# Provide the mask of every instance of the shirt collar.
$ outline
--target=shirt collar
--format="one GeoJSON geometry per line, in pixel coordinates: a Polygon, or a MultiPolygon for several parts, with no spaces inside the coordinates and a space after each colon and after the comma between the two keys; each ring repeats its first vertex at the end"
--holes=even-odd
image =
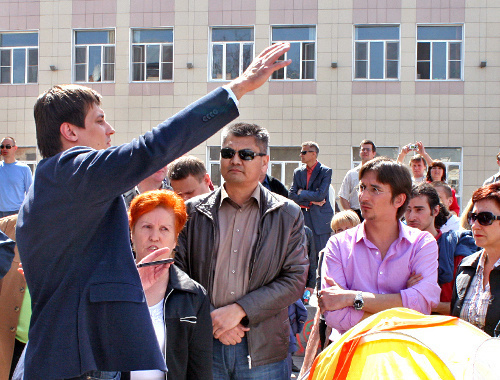
{"type": "MultiPolygon", "coordinates": [[[[256,201],[258,206],[260,207],[260,188],[259,184],[258,184],[251,195],[249,200],[248,199],[245,203],[249,201],[252,198],[256,201]]],[[[222,205],[223,201],[227,199],[234,203],[229,196],[225,188],[225,184],[221,186],[221,196],[219,205],[219,209],[221,205],[222,205]]]]}
{"type": "Polygon", "coordinates": [[[306,165],[306,169],[308,173],[312,173],[316,167],[318,165],[319,161],[315,161],[317,162],[310,168],[306,165]]]}
{"type": "MultiPolygon", "coordinates": [[[[406,226],[400,221],[398,221],[399,233],[398,240],[397,238],[397,243],[398,243],[403,239],[404,239],[411,243],[415,239],[412,239],[410,234],[408,233],[410,232],[408,228],[403,228],[406,226]]],[[[365,239],[369,241],[366,235],[365,226],[365,222],[363,222],[357,227],[358,229],[356,232],[356,242],[358,243],[360,240],[365,239]]]]}

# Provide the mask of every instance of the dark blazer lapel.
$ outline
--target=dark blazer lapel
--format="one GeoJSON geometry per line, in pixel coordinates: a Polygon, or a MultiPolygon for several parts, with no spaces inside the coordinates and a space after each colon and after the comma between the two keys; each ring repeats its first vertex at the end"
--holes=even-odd
{"type": "Polygon", "coordinates": [[[307,166],[305,165],[300,172],[300,181],[299,188],[305,189],[307,184],[307,166]]]}

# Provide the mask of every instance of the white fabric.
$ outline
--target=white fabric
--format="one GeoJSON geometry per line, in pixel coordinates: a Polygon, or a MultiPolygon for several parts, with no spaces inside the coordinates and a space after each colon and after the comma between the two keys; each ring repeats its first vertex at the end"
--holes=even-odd
{"type": "Polygon", "coordinates": [[[351,209],[360,210],[359,200],[357,191],[357,187],[359,183],[359,172],[362,165],[358,165],[358,166],[348,171],[345,176],[340,188],[338,196],[349,201],[351,209]]]}
{"type": "Polygon", "coordinates": [[[460,220],[456,215],[452,215],[448,220],[440,229],[442,233],[443,233],[447,232],[451,230],[458,231],[460,228],[460,220]]]}

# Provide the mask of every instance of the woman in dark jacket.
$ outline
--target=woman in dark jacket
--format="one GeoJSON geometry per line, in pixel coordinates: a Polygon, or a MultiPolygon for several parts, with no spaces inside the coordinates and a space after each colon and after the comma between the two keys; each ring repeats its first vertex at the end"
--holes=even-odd
{"type": "MultiPolygon", "coordinates": [[[[165,357],[168,370],[168,379],[212,379],[212,325],[209,300],[203,287],[171,263],[156,266],[155,272],[149,277],[139,271],[159,345],[165,357]]],[[[176,244],[177,238],[186,221],[187,217],[184,200],[172,191],[158,190],[144,193],[133,199],[129,211],[129,221],[133,246],[138,262],[143,263],[174,257],[173,248],[176,244]]],[[[122,379],[146,379],[150,380],[165,379],[165,374],[160,371],[137,371],[122,375],[122,379]]]]}
{"type": "Polygon", "coordinates": [[[473,210],[468,215],[468,219],[471,226],[474,239],[477,246],[484,249],[463,259],[457,272],[452,301],[452,315],[460,317],[483,330],[490,335],[498,335],[500,328],[499,322],[500,318],[500,181],[477,189],[472,195],[473,210]]]}

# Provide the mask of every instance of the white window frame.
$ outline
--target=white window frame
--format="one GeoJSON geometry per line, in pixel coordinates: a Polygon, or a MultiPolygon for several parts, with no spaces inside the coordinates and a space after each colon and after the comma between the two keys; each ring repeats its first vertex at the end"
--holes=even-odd
{"type": "Polygon", "coordinates": [[[358,24],[353,26],[353,64],[352,77],[353,81],[399,81],[401,72],[401,28],[400,24],[358,24]],[[388,39],[356,39],[356,27],[398,27],[398,40],[388,39]],[[371,42],[383,42],[383,78],[370,78],[371,48],[371,42]],[[356,57],[356,43],[367,43],[367,78],[357,78],[356,75],[356,57]],[[398,43],[397,55],[398,53],[397,62],[397,69],[398,73],[396,78],[387,78],[387,62],[389,61],[387,58],[387,43],[398,43]]]}
{"type": "Polygon", "coordinates": [[[465,37],[464,39],[465,31],[465,24],[416,24],[416,31],[415,62],[415,80],[427,82],[430,81],[464,81],[464,51],[465,37]],[[418,27],[462,27],[462,38],[459,40],[428,40],[426,39],[418,40],[418,27]],[[433,79],[432,71],[433,67],[432,62],[432,56],[433,52],[432,45],[434,43],[446,43],[446,79],[433,79]],[[424,79],[418,78],[418,63],[425,60],[418,61],[418,43],[430,43],[429,56],[429,62],[430,68],[429,75],[429,79],[424,79]],[[460,43],[460,78],[449,78],[449,63],[457,60],[449,60],[450,43],[460,43]]]}
{"type": "Polygon", "coordinates": [[[72,73],[73,83],[115,83],[116,77],[116,28],[89,28],[87,29],[73,29],[73,36],[72,73]],[[95,32],[101,31],[114,33],[114,42],[110,43],[82,44],[76,44],[76,36],[78,32],[95,32]],[[101,48],[101,76],[99,81],[89,81],[89,51],[90,47],[95,47],[97,46],[101,48]],[[114,61],[111,63],[103,63],[106,46],[107,47],[113,47],[114,61]],[[103,80],[104,64],[113,66],[113,80],[103,80]],[[81,48],[85,46],[85,63],[76,63],[76,52],[77,48],[81,48]],[[78,81],[76,77],[76,66],[85,65],[85,81],[78,81]]]}
{"type": "Polygon", "coordinates": [[[208,81],[213,82],[227,82],[233,79],[226,79],[227,57],[227,44],[239,44],[239,64],[238,77],[242,74],[246,68],[244,65],[244,59],[243,54],[245,45],[251,45],[251,58],[249,62],[250,63],[255,55],[255,26],[211,26],[209,29],[210,42],[209,40],[209,54],[208,77],[208,81]],[[241,41],[213,41],[213,31],[220,29],[252,29],[253,40],[241,41]],[[222,78],[213,78],[214,47],[215,46],[222,46],[222,78]]]}
{"type": "MultiPolygon", "coordinates": [[[[300,57],[299,74],[299,78],[295,79],[291,78],[287,78],[288,66],[273,73],[270,79],[272,81],[316,81],[317,73],[317,45],[318,47],[317,38],[318,38],[317,27],[316,25],[271,25],[270,28],[271,44],[285,41],[273,40],[273,29],[276,28],[314,28],[315,32],[315,36],[314,40],[285,40],[291,44],[296,43],[300,43],[300,47],[299,51],[300,57]],[[303,78],[303,63],[312,61],[303,59],[304,43],[314,43],[314,73],[313,78],[303,78]],[[283,69],[283,78],[275,78],[275,76],[282,72],[283,69]]],[[[288,52],[278,59],[278,61],[288,60],[288,52]]]]}
{"type": "Polygon", "coordinates": [[[175,55],[174,50],[174,27],[162,27],[160,28],[131,28],[130,31],[130,82],[135,83],[145,83],[168,82],[174,82],[174,59],[175,55]],[[147,51],[148,47],[153,46],[159,46],[159,55],[158,59],[159,65],[159,75],[158,80],[146,80],[147,68],[146,61],[142,62],[144,65],[144,80],[134,80],[134,64],[139,63],[133,61],[134,57],[133,51],[135,46],[145,46],[145,61],[147,58],[147,51]],[[140,30],[172,30],[172,42],[133,42],[133,32],[140,30]],[[172,64],[172,75],[171,79],[162,79],[163,73],[163,64],[170,63],[172,64]],[[162,61],[162,51],[165,46],[170,46],[172,50],[172,61],[162,61]]]}
{"type": "Polygon", "coordinates": [[[5,85],[16,85],[37,84],[39,75],[38,76],[39,60],[39,30],[27,30],[25,31],[0,31],[0,35],[15,34],[30,34],[37,33],[37,45],[13,46],[6,46],[4,47],[0,46],[0,71],[2,68],[9,67],[10,69],[10,75],[9,82],[4,82],[0,83],[0,84],[5,85]],[[24,49],[24,82],[14,82],[14,51],[19,51],[24,49]],[[1,51],[10,51],[9,65],[2,65],[1,60],[1,51]],[[36,51],[37,57],[37,62],[36,66],[32,65],[29,65],[29,59],[30,51],[36,51]],[[28,81],[30,67],[36,67],[36,81],[28,81]]]}

